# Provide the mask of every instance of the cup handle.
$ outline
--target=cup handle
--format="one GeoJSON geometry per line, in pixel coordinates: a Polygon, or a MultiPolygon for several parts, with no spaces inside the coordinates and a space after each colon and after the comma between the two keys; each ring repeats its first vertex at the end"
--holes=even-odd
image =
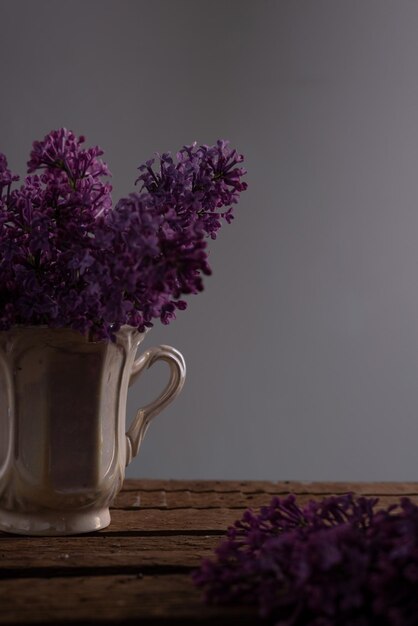
{"type": "Polygon", "coordinates": [[[165,389],[157,399],[138,410],[126,434],[126,465],[128,465],[137,454],[140,446],[151,420],[165,408],[168,404],[172,402],[182,389],[185,381],[186,367],[184,359],[182,355],[179,351],[172,347],[164,345],[151,348],[146,351],[134,362],[130,378],[129,385],[132,385],[141,374],[159,360],[165,361],[170,366],[170,379],[165,389]]]}

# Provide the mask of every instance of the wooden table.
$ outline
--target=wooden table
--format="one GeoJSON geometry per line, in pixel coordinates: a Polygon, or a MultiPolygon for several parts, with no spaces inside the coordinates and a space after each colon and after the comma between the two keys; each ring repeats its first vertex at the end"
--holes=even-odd
{"type": "Polygon", "coordinates": [[[239,517],[247,506],[257,508],[268,503],[273,495],[297,494],[300,504],[314,497],[351,491],[357,494],[378,495],[383,506],[398,499],[400,495],[408,495],[417,502],[418,483],[335,483],[194,481],[127,480],[112,509],[112,525],[105,530],[82,536],[50,538],[22,537],[0,533],[0,624],[78,624],[120,624],[137,623],[142,625],[191,624],[241,625],[258,624],[255,614],[246,607],[206,607],[190,579],[190,572],[199,564],[201,557],[209,556],[224,534],[226,527],[239,517]]]}

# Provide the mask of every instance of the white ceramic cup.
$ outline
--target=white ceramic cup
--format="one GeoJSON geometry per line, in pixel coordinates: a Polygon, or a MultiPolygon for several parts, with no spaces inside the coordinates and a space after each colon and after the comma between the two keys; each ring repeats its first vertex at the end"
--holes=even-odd
{"type": "Polygon", "coordinates": [[[41,326],[15,326],[10,331],[0,331],[0,530],[26,535],[62,535],[84,533],[106,527],[110,522],[109,507],[123,484],[125,467],[137,453],[151,419],[173,400],[183,387],[185,376],[185,364],[182,355],[174,348],[164,346],[148,349],[136,359],[137,348],[146,335],[126,326],[116,333],[116,342],[94,341],[71,329],[52,329],[41,326]],[[167,387],[155,401],[139,410],[126,433],[126,407],[128,388],[142,372],[160,359],[170,366],[170,378],[167,387]]]}

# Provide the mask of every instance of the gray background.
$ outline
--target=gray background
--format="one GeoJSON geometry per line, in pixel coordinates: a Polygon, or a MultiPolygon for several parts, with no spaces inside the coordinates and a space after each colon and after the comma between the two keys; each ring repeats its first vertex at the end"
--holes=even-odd
{"type": "MultiPolygon", "coordinates": [[[[280,0],[26,1],[0,1],[1,40],[0,149],[6,153],[13,168],[23,173],[31,142],[62,124],[103,147],[114,177],[115,198],[132,190],[137,166],[156,151],[174,150],[191,141],[214,143],[218,137],[229,138],[246,156],[249,188],[237,210],[237,220],[211,245],[213,276],[206,281],[206,292],[189,300],[189,307],[170,327],[155,326],[144,344],[170,343],[185,353],[189,376],[182,396],[153,423],[138,458],[127,471],[130,476],[197,478],[404,480],[418,478],[418,105],[418,3],[401,0],[289,1],[280,0]]],[[[157,365],[132,389],[128,409],[129,416],[162,387],[168,373],[157,365]]]]}

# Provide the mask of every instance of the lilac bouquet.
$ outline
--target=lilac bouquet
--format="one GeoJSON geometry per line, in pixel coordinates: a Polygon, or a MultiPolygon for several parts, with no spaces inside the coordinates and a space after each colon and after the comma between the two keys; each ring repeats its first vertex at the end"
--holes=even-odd
{"type": "Polygon", "coordinates": [[[196,584],[205,590],[207,601],[224,604],[236,603],[257,605],[261,617],[269,618],[276,626],[416,626],[418,621],[418,506],[406,498],[386,509],[376,509],[377,499],[358,497],[348,494],[311,502],[301,509],[292,495],[283,500],[276,498],[257,515],[248,509],[241,519],[228,529],[227,537],[216,550],[216,559],[206,559],[193,575],[196,584]]]}
{"type": "Polygon", "coordinates": [[[203,290],[202,276],[210,274],[206,238],[214,239],[223,221],[231,222],[233,206],[247,186],[242,180],[245,170],[238,166],[244,158],[220,139],[214,147],[193,145],[185,146],[178,152],[176,162],[168,152],[139,166],[138,189],[112,206],[109,168],[101,159],[103,152],[99,147],[83,148],[84,138],[62,128],[48,134],[43,141],[34,142],[28,165],[28,176],[20,187],[11,189],[18,177],[10,172],[5,154],[0,154],[0,329],[5,330],[16,324],[69,327],[98,339],[114,339],[115,333],[122,325],[129,325],[143,331],[158,317],[165,324],[175,317],[176,310],[187,308],[182,296],[203,290]]]}

